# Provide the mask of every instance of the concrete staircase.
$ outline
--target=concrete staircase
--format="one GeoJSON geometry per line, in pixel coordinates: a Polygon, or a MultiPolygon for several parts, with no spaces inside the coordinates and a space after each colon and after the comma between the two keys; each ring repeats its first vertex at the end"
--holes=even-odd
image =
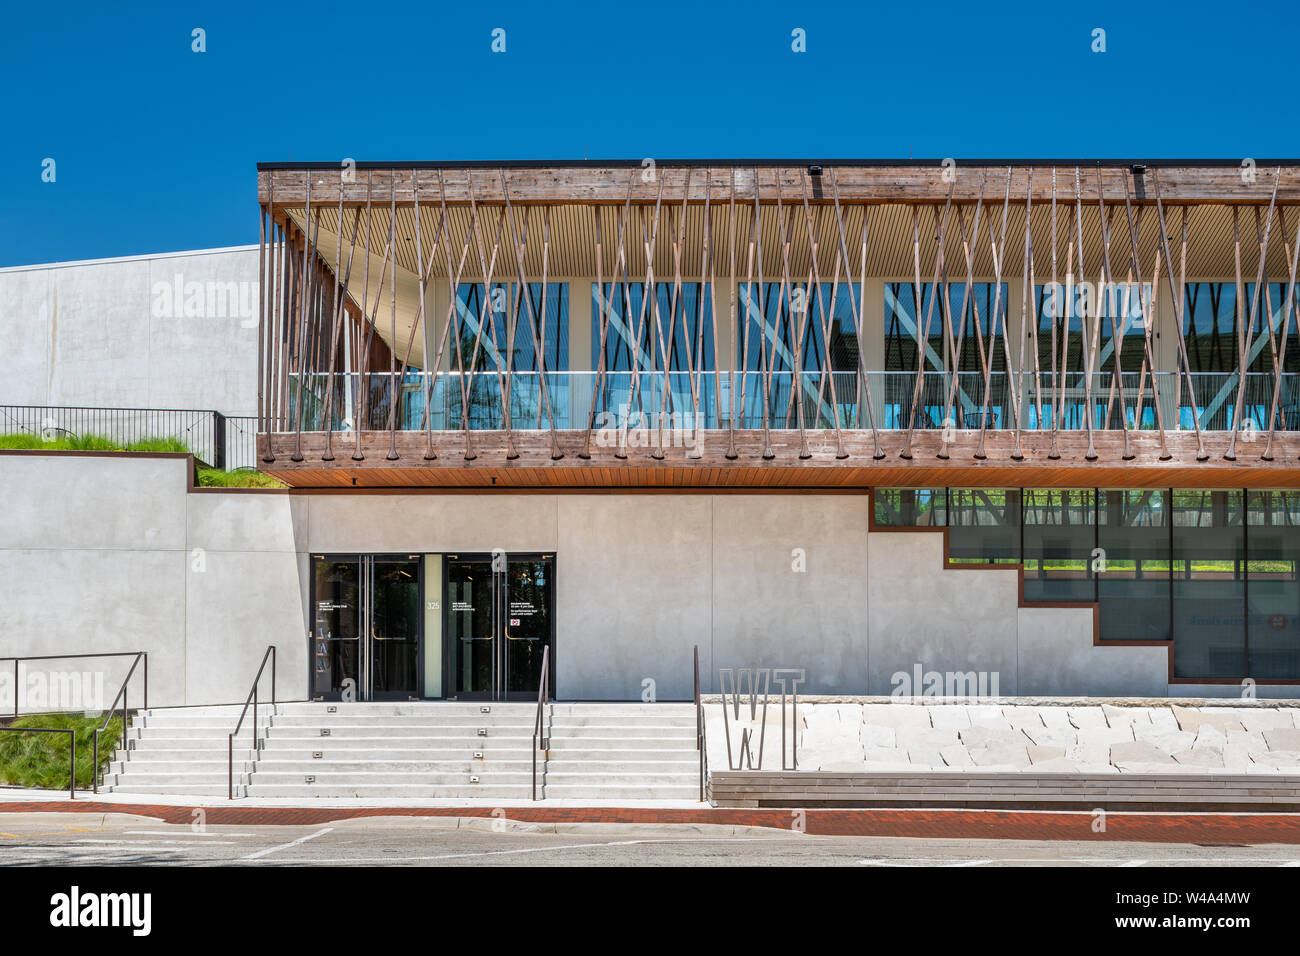
{"type": "MultiPolygon", "coordinates": [[[[529,703],[293,703],[259,708],[261,748],[252,752],[251,712],[238,739],[234,757],[236,797],[284,798],[461,799],[527,801],[532,797],[532,737],[537,705],[529,703]]],[[[698,754],[695,748],[695,711],[691,704],[607,704],[550,703],[543,714],[551,750],[538,754],[538,798],[574,800],[698,800],[698,754]]],[[[240,707],[158,708],[136,715],[106,775],[105,788],[118,793],[218,796],[227,793],[227,741],[240,707]]]]}

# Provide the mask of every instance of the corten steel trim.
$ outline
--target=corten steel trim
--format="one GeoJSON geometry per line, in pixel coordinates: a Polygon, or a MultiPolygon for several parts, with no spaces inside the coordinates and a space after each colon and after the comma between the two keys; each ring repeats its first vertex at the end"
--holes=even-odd
{"type": "MultiPolygon", "coordinates": [[[[1104,640],[1100,639],[1099,614],[1099,602],[1027,602],[1024,596],[1024,563],[954,562],[950,557],[950,526],[879,526],[875,522],[874,489],[868,491],[869,511],[868,533],[901,533],[918,532],[941,533],[943,537],[943,570],[995,570],[1016,571],[1018,581],[1018,608],[1046,608],[1091,609],[1093,613],[1093,647],[1139,647],[1146,646],[1167,648],[1167,683],[1174,684],[1240,685],[1245,678],[1182,678],[1174,676],[1174,641],[1104,640]]],[[[1266,679],[1250,678],[1258,685],[1272,685],[1285,686],[1300,685],[1300,679],[1266,679]]]]}

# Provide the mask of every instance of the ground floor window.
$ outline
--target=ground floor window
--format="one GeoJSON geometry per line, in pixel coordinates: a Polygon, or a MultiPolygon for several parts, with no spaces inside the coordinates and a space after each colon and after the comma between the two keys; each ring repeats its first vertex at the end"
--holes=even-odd
{"type": "Polygon", "coordinates": [[[1026,598],[1030,602],[1097,601],[1102,640],[1174,640],[1174,676],[1193,679],[1231,678],[1300,679],[1300,492],[1184,489],[1005,489],[925,488],[874,491],[875,525],[949,528],[949,558],[955,562],[1022,563],[1026,598]]]}

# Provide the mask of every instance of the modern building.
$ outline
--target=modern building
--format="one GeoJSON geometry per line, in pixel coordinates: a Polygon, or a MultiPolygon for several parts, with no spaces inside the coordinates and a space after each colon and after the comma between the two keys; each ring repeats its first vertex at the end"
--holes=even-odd
{"type": "MultiPolygon", "coordinates": [[[[287,492],[190,490],[183,460],[0,455],[14,503],[0,522],[0,559],[19,588],[5,627],[20,645],[34,626],[71,653],[95,638],[127,647],[149,642],[169,703],[241,700],[266,644],[280,648],[281,679],[302,698],[535,699],[544,659],[560,699],[686,699],[697,645],[707,690],[722,667],[802,668],[805,694],[891,694],[927,673],[955,674],[994,695],[1291,695],[1300,677],[1300,319],[1295,284],[1300,245],[1300,162],[646,162],[261,164],[257,180],[262,240],[256,250],[256,346],[220,341],[192,377],[255,396],[256,467],[289,485],[287,492]],[[140,582],[156,599],[143,608],[122,594],[140,582]],[[85,582],[83,598],[65,599],[68,577],[85,582]],[[52,488],[83,496],[53,509],[52,488]]],[[[61,366],[63,355],[30,347],[5,360],[31,381],[61,366]]],[[[188,275],[172,285],[183,314],[188,275]]],[[[24,315],[46,302],[33,286],[24,315]]]]}

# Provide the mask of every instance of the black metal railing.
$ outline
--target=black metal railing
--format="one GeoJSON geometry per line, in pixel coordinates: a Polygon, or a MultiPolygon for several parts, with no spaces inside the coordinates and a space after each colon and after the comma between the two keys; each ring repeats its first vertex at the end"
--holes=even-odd
{"type": "MultiPolygon", "coordinates": [[[[70,728],[24,728],[0,727],[0,732],[29,733],[43,733],[68,734],[70,743],[70,762],[69,795],[70,799],[75,799],[76,793],[75,773],[76,769],[75,764],[76,753],[75,730],[70,728]]],[[[92,772],[97,772],[97,768],[92,768],[92,772]]]]}
{"type": "Polygon", "coordinates": [[[138,652],[106,714],[103,724],[94,730],[93,739],[93,752],[92,775],[93,792],[98,794],[99,780],[99,737],[101,733],[106,732],[119,700],[121,701],[122,725],[120,740],[125,740],[127,729],[127,718],[129,710],[129,699],[128,692],[129,684],[137,666],[144,660],[143,676],[144,680],[144,709],[148,710],[147,685],[147,652],[138,652]]]}
{"type": "MultiPolygon", "coordinates": [[[[229,470],[255,466],[257,416],[228,416],[213,410],[189,409],[154,409],[119,407],[0,405],[0,433],[15,432],[40,436],[45,439],[68,438],[76,441],[101,437],[117,445],[125,446],[151,439],[176,439],[197,458],[213,467],[229,470]]],[[[87,442],[87,450],[96,450],[87,442]]]]}
{"type": "Polygon", "coordinates": [[[694,699],[697,721],[697,748],[699,759],[699,798],[702,803],[705,799],[707,774],[707,751],[705,718],[702,702],[700,676],[699,647],[695,644],[693,655],[694,681],[694,699]]]}
{"type": "Polygon", "coordinates": [[[255,758],[259,748],[258,735],[258,720],[259,686],[269,658],[271,662],[271,703],[274,708],[276,701],[276,645],[269,645],[263,657],[249,694],[246,700],[236,727],[228,736],[228,799],[234,799],[233,784],[233,763],[234,741],[240,730],[251,704],[253,711],[252,736],[252,752],[255,758]]]}
{"type": "Polygon", "coordinates": [[[543,720],[545,704],[549,701],[549,645],[543,648],[543,656],[541,664],[541,672],[534,729],[532,740],[532,800],[537,801],[537,756],[540,742],[542,752],[549,751],[550,738],[544,734],[543,720]]]}

